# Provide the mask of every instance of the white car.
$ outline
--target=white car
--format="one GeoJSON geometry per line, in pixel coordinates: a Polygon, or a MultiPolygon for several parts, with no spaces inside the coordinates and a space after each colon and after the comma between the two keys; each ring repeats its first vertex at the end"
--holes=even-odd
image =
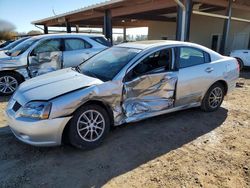
{"type": "Polygon", "coordinates": [[[50,34],[46,35],[41,35],[32,37],[22,42],[13,48],[5,52],[0,52],[0,96],[9,95],[13,94],[20,84],[26,80],[37,76],[43,74],[60,69],[69,67],[73,67],[78,65],[82,62],[99,52],[109,47],[109,43],[102,35],[84,34],[50,34]]]}
{"type": "Polygon", "coordinates": [[[232,57],[236,58],[238,61],[240,68],[241,69],[246,66],[250,66],[250,50],[235,50],[231,52],[230,55],[232,57]]]}

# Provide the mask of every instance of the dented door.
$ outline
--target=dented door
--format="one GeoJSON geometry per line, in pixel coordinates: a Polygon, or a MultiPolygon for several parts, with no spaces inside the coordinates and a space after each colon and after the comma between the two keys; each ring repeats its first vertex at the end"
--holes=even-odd
{"type": "Polygon", "coordinates": [[[134,74],[130,72],[132,72],[139,68],[143,72],[142,75],[137,76],[134,78],[124,82],[123,95],[123,104],[122,106],[125,113],[126,117],[131,117],[140,115],[145,116],[149,115],[154,112],[161,111],[174,107],[175,97],[175,91],[177,80],[177,72],[172,71],[172,64],[171,51],[166,51],[164,57],[161,57],[162,52],[158,52],[158,54],[152,54],[145,59],[141,62],[133,69],[127,74],[134,74]],[[146,64],[146,66],[139,65],[142,64],[146,64]],[[169,55],[166,58],[166,53],[169,55]],[[161,59],[164,58],[164,60],[161,59]]]}
{"type": "Polygon", "coordinates": [[[62,64],[63,56],[61,48],[61,39],[51,39],[43,41],[34,48],[34,50],[30,53],[29,58],[28,68],[30,76],[30,77],[34,77],[43,74],[57,70],[62,68],[62,64]]]}
{"type": "Polygon", "coordinates": [[[62,52],[60,51],[58,52],[48,52],[40,53],[33,57],[30,57],[29,70],[31,77],[33,77],[50,72],[61,69],[62,65],[62,52]]]}

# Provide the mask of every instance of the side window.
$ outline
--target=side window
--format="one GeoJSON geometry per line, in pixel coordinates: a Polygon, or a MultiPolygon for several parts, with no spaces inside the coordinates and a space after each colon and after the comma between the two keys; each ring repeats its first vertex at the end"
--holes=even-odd
{"type": "Polygon", "coordinates": [[[65,42],[65,51],[79,50],[89,48],[91,48],[91,45],[83,40],[81,39],[66,39],[64,40],[65,42]]]}
{"type": "Polygon", "coordinates": [[[61,51],[61,40],[59,39],[51,39],[49,40],[43,41],[42,43],[38,44],[38,46],[34,48],[33,53],[36,54],[40,53],[49,52],[61,51]]]}
{"type": "Polygon", "coordinates": [[[177,48],[176,58],[177,62],[178,60],[179,68],[183,68],[193,66],[202,64],[210,62],[210,58],[209,54],[198,49],[187,47],[179,47],[181,48],[177,48]]]}
{"type": "Polygon", "coordinates": [[[211,62],[211,58],[209,54],[205,52],[203,52],[204,54],[205,63],[207,63],[211,62]]]}
{"type": "Polygon", "coordinates": [[[149,55],[132,69],[128,74],[128,80],[132,80],[132,79],[142,75],[149,74],[165,72],[170,70],[172,60],[171,55],[171,49],[163,49],[165,50],[158,51],[149,55]]]}
{"type": "Polygon", "coordinates": [[[97,42],[105,46],[109,47],[112,45],[110,43],[106,38],[102,37],[93,37],[90,39],[92,39],[97,42]]]}

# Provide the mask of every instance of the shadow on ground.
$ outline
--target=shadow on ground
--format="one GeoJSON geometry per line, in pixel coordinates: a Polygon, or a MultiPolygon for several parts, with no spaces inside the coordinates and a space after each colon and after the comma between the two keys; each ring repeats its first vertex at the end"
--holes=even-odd
{"type": "Polygon", "coordinates": [[[0,96],[0,102],[8,102],[10,98],[9,96],[4,97],[0,96]]]}
{"type": "Polygon", "coordinates": [[[175,113],[160,116],[136,123],[125,125],[112,130],[104,142],[99,148],[89,151],[80,151],[69,146],[65,146],[50,148],[38,148],[26,145],[19,142],[13,136],[8,128],[4,128],[0,129],[0,185],[14,187],[47,187],[100,187],[113,178],[130,171],[145,163],[184,145],[220,126],[225,120],[227,116],[227,110],[221,107],[217,112],[209,113],[205,113],[197,109],[192,109],[175,113]]]}

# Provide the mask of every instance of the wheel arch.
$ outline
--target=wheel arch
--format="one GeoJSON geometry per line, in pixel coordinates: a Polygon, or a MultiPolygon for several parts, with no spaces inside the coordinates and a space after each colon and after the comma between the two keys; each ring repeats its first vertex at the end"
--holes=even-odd
{"type": "Polygon", "coordinates": [[[245,66],[244,63],[243,59],[239,57],[235,56],[234,57],[235,59],[241,63],[242,63],[242,66],[245,66]]]}
{"type": "MultiPolygon", "coordinates": [[[[205,95],[211,87],[215,84],[218,83],[222,84],[223,88],[224,86],[225,95],[227,95],[228,89],[228,85],[226,81],[221,79],[222,80],[218,80],[214,82],[210,85],[206,91],[205,95]]],[[[205,94],[203,97],[204,99],[205,94]]]]}
{"type": "MultiPolygon", "coordinates": [[[[80,108],[85,105],[91,105],[91,104],[100,106],[107,111],[108,114],[110,119],[111,124],[111,128],[114,124],[114,119],[113,112],[110,106],[102,101],[96,100],[90,100],[86,102],[81,105],[76,109],[75,110],[72,114],[73,114],[80,108]]],[[[68,137],[69,125],[70,127],[71,120],[69,120],[65,127],[64,127],[62,135],[62,139],[61,142],[63,143],[67,143],[69,142],[68,137]]]]}
{"type": "Polygon", "coordinates": [[[1,70],[0,73],[1,74],[7,73],[6,74],[10,73],[18,75],[21,79],[22,83],[23,82],[25,81],[25,77],[21,74],[18,72],[14,70],[1,70]]]}

